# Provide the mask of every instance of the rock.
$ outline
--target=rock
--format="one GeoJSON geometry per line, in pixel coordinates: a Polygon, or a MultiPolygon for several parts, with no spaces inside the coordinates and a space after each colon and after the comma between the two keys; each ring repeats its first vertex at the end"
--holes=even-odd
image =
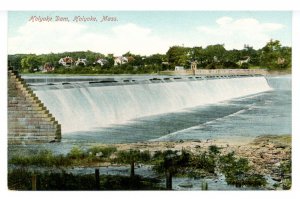
{"type": "Polygon", "coordinates": [[[182,183],[177,186],[179,186],[185,188],[192,188],[193,186],[193,184],[189,182],[185,182],[187,183],[182,183]]]}
{"type": "Polygon", "coordinates": [[[278,144],[275,146],[278,150],[280,148],[281,149],[285,149],[286,147],[287,146],[280,144],[278,144]]]}
{"type": "Polygon", "coordinates": [[[273,180],[277,182],[280,182],[281,180],[282,179],[278,176],[274,177],[272,177],[272,181],[273,180]]]}

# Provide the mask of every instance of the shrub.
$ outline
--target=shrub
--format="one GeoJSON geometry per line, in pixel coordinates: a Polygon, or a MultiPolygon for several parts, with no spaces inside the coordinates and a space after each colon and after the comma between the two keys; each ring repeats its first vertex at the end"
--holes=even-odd
{"type": "Polygon", "coordinates": [[[67,155],[68,158],[75,159],[81,159],[85,157],[86,155],[83,150],[82,150],[78,147],[74,146],[76,147],[73,147],[69,153],[67,155]]]}
{"type": "Polygon", "coordinates": [[[209,153],[216,155],[220,153],[220,148],[215,145],[210,145],[209,148],[209,153]]]}
{"type": "Polygon", "coordinates": [[[112,146],[105,147],[99,146],[94,146],[90,148],[89,148],[87,152],[90,154],[95,155],[100,152],[102,153],[102,157],[107,158],[109,158],[113,153],[117,151],[117,148],[112,146]]]}
{"type": "Polygon", "coordinates": [[[215,172],[216,162],[215,157],[212,155],[206,153],[208,152],[205,152],[199,155],[200,156],[195,156],[193,160],[192,160],[194,168],[203,170],[209,173],[213,173],[215,172]]]}
{"type": "Polygon", "coordinates": [[[24,156],[16,155],[18,156],[13,156],[9,161],[10,164],[25,166],[33,165],[40,166],[49,166],[47,167],[56,166],[66,166],[71,164],[70,160],[69,160],[65,157],[63,155],[59,155],[55,156],[51,151],[47,150],[43,150],[32,156],[24,156]]]}
{"type": "Polygon", "coordinates": [[[266,184],[266,179],[261,175],[249,172],[251,168],[250,167],[248,163],[248,160],[244,158],[238,158],[234,157],[234,153],[230,153],[228,154],[220,157],[220,168],[221,172],[225,175],[227,184],[231,184],[240,187],[245,185],[246,186],[254,186],[252,187],[265,186],[266,184]]]}

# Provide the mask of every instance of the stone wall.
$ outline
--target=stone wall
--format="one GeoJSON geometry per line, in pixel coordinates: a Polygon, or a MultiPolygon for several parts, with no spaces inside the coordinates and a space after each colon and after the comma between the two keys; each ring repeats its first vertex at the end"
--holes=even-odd
{"type": "Polygon", "coordinates": [[[44,105],[27,85],[24,80],[13,71],[9,70],[8,73],[8,144],[22,144],[35,143],[58,142],[61,140],[61,126],[49,112],[44,105]]]}
{"type": "MultiPolygon", "coordinates": [[[[268,73],[268,71],[264,69],[197,69],[195,72],[196,75],[208,75],[206,76],[213,75],[267,75],[268,73]]],[[[160,74],[163,75],[193,75],[193,71],[189,69],[187,70],[168,71],[161,71],[160,74]]]]}

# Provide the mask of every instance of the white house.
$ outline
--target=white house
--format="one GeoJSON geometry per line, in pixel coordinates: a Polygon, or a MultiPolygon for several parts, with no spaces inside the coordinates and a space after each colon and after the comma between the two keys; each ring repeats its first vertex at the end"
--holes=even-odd
{"type": "Polygon", "coordinates": [[[99,58],[101,59],[97,59],[97,61],[93,63],[94,65],[98,64],[102,66],[108,63],[109,62],[105,59],[99,58]]]}
{"type": "Polygon", "coordinates": [[[85,66],[86,66],[88,62],[87,59],[85,59],[77,58],[79,59],[75,62],[76,66],[83,64],[85,66]]]}
{"type": "Polygon", "coordinates": [[[121,56],[117,57],[115,57],[114,60],[114,65],[116,66],[117,65],[121,65],[125,63],[128,63],[128,58],[121,56]]]}
{"type": "Polygon", "coordinates": [[[60,64],[64,66],[68,66],[68,67],[72,65],[74,63],[74,59],[72,57],[66,56],[68,57],[62,58],[57,62],[60,64]]]}
{"type": "Polygon", "coordinates": [[[246,59],[240,60],[236,63],[240,66],[245,63],[249,63],[250,61],[250,56],[245,56],[244,58],[246,59]]]}

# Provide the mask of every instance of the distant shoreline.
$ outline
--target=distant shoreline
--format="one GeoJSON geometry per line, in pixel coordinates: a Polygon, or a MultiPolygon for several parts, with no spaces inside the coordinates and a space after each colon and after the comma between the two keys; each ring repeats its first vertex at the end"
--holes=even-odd
{"type": "MultiPolygon", "coordinates": [[[[109,73],[105,74],[79,74],[81,73],[75,74],[71,74],[63,73],[65,74],[59,73],[20,73],[21,76],[51,76],[49,77],[56,76],[66,76],[70,77],[75,76],[191,76],[193,74],[168,74],[152,73],[134,74],[127,73],[117,74],[113,74],[109,73]]],[[[284,71],[272,70],[266,72],[265,76],[276,76],[291,75],[292,73],[292,71],[284,71]]],[[[195,76],[201,76],[200,74],[196,74],[195,76]]],[[[171,71],[169,72],[173,72],[175,71],[171,71]]],[[[249,75],[251,75],[250,73],[249,75]]]]}

